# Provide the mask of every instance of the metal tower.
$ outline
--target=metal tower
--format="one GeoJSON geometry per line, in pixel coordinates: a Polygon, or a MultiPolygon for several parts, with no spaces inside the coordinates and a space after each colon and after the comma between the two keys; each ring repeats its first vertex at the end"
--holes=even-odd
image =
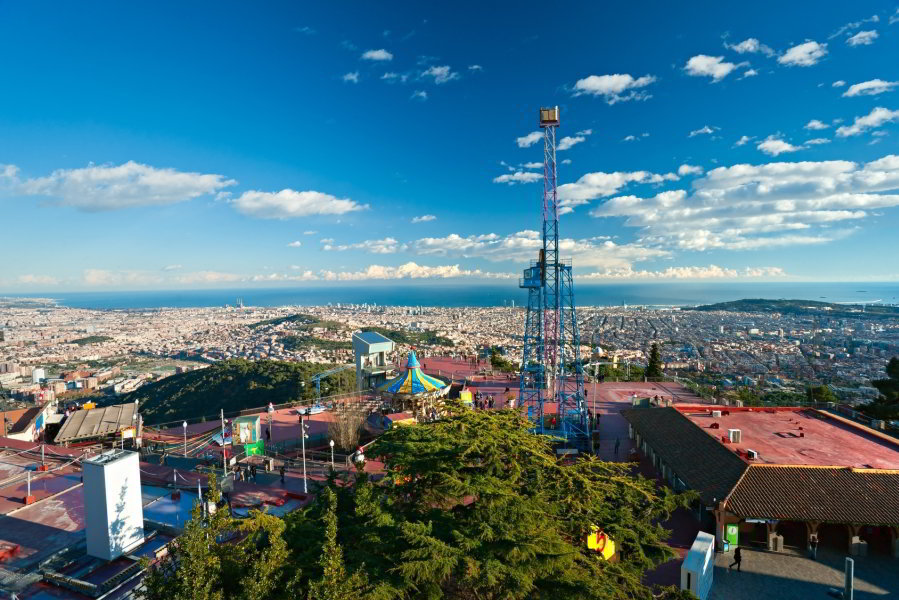
{"type": "Polygon", "coordinates": [[[539,124],[544,134],[544,184],[542,210],[542,246],[538,260],[525,269],[519,287],[528,289],[528,306],[525,329],[520,387],[520,403],[528,408],[528,417],[536,421],[536,430],[540,433],[549,433],[572,440],[585,440],[588,433],[586,402],[572,277],[571,264],[559,258],[559,223],[557,185],[556,130],[559,125],[559,108],[540,108],[539,124]],[[557,403],[557,429],[547,432],[544,405],[547,401],[557,403]]]}

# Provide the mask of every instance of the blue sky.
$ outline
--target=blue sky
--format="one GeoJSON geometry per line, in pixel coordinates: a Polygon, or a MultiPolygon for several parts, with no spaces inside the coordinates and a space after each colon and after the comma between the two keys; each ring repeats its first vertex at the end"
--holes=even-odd
{"type": "Polygon", "coordinates": [[[580,281],[761,280],[897,280],[899,214],[899,10],[895,1],[863,3],[604,3],[316,3],[0,3],[0,51],[6,57],[0,101],[1,292],[297,285],[326,285],[333,281],[462,279],[479,282],[517,275],[539,246],[542,146],[534,141],[538,106],[561,106],[559,165],[562,249],[580,281]]]}

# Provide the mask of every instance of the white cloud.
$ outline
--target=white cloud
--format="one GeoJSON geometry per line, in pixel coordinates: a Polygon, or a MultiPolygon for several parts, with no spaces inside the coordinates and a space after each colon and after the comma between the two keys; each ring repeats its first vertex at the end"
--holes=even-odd
{"type": "Polygon", "coordinates": [[[246,278],[238,274],[208,270],[184,274],[176,278],[177,282],[183,284],[196,284],[227,283],[240,281],[246,278]]]}
{"type": "Polygon", "coordinates": [[[289,247],[300,247],[302,246],[302,242],[300,241],[293,241],[289,243],[286,245],[289,247]]]}
{"type": "Polygon", "coordinates": [[[679,176],[695,175],[703,173],[703,168],[700,166],[692,166],[688,164],[681,164],[677,171],[679,176]]]}
{"type": "Polygon", "coordinates": [[[520,166],[527,169],[542,169],[543,167],[543,163],[539,162],[529,162],[521,165],[520,166]]]}
{"type": "Polygon", "coordinates": [[[302,217],[314,215],[340,215],[355,211],[366,209],[368,205],[362,205],[348,198],[341,199],[326,193],[315,191],[297,191],[290,189],[285,189],[278,192],[247,191],[232,201],[237,210],[246,215],[259,218],[280,219],[302,217]]]}
{"type": "MultiPolygon", "coordinates": [[[[526,230],[503,236],[494,233],[463,236],[451,234],[441,238],[424,238],[417,240],[410,245],[411,249],[421,255],[454,256],[469,258],[481,258],[496,262],[512,261],[522,263],[535,258],[542,245],[540,232],[532,230],[526,230]]],[[[560,238],[560,251],[567,257],[572,257],[577,265],[587,267],[619,268],[631,266],[634,262],[669,256],[667,251],[655,248],[649,248],[636,244],[617,244],[605,237],[597,237],[584,239],[560,238]]]]}
{"type": "Polygon", "coordinates": [[[389,61],[393,59],[393,54],[388,51],[384,49],[378,49],[376,50],[368,50],[362,54],[361,58],[365,60],[380,61],[389,61]]]}
{"type": "Polygon", "coordinates": [[[828,52],[826,43],[821,44],[811,40],[792,47],[778,58],[778,63],[789,66],[812,66],[818,63],[828,52]]]}
{"type": "Polygon", "coordinates": [[[824,123],[817,119],[811,119],[804,127],[805,129],[810,130],[821,130],[829,128],[829,125],[824,123]]]}
{"type": "Polygon", "coordinates": [[[572,163],[571,159],[566,158],[561,161],[561,164],[563,164],[567,165],[572,163]]]}
{"type": "Polygon", "coordinates": [[[837,137],[846,137],[858,135],[869,129],[879,127],[889,122],[899,120],[899,110],[892,111],[882,107],[876,107],[867,115],[855,118],[852,126],[841,126],[836,131],[837,137]]]}
{"type": "Polygon", "coordinates": [[[569,149],[575,145],[583,142],[587,139],[583,136],[566,136],[560,139],[556,147],[557,151],[563,151],[569,149]]]}
{"type": "Polygon", "coordinates": [[[839,36],[859,28],[866,23],[875,23],[879,22],[879,16],[875,14],[868,18],[853,22],[848,23],[842,26],[827,38],[832,39],[839,36]]]}
{"type": "Polygon", "coordinates": [[[679,280],[733,279],[750,278],[771,278],[782,277],[787,275],[781,267],[747,267],[741,270],[720,267],[712,264],[708,266],[669,267],[661,271],[635,270],[631,268],[611,269],[584,274],[576,275],[577,279],[586,280],[660,280],[664,279],[679,280]]]}
{"type": "Polygon", "coordinates": [[[183,269],[182,265],[178,264],[173,264],[163,267],[162,271],[174,271],[183,269]]]}
{"type": "Polygon", "coordinates": [[[519,148],[524,148],[532,146],[538,142],[543,139],[543,132],[539,131],[535,131],[530,133],[525,136],[516,138],[516,142],[519,148]]]}
{"type": "Polygon", "coordinates": [[[560,206],[570,208],[585,204],[595,199],[616,194],[623,188],[632,183],[641,184],[658,184],[679,180],[678,176],[673,173],[657,174],[646,171],[637,171],[633,172],[614,172],[610,173],[600,172],[588,173],[579,178],[576,182],[564,184],[558,187],[558,194],[560,206]]]}
{"type": "Polygon", "coordinates": [[[843,80],[837,80],[832,83],[832,87],[837,88],[842,87],[846,85],[846,82],[843,80]]]}
{"type": "Polygon", "coordinates": [[[235,185],[236,181],[220,175],[178,171],[170,168],[158,168],[130,161],[118,166],[106,165],[72,169],[59,169],[44,177],[19,179],[19,169],[13,165],[0,165],[0,182],[9,193],[47,197],[55,203],[93,212],[144,206],[156,206],[176,203],[219,192],[224,188],[235,185]]]}
{"type": "Polygon", "coordinates": [[[473,64],[468,66],[468,69],[472,71],[479,71],[484,70],[482,66],[477,64],[473,64]]]}
{"type": "Polygon", "coordinates": [[[803,146],[795,146],[783,140],[776,136],[772,135],[761,142],[757,145],[757,149],[766,154],[773,156],[777,156],[783,153],[789,153],[798,151],[804,149],[803,146]]]}
{"type": "Polygon", "coordinates": [[[150,272],[135,270],[114,270],[96,269],[93,268],[89,269],[85,269],[82,274],[82,283],[89,287],[126,287],[157,286],[165,281],[163,277],[157,272],[150,272]]]}
{"type": "Polygon", "coordinates": [[[656,81],[656,77],[647,74],[641,77],[635,78],[628,74],[613,74],[611,75],[591,75],[576,82],[574,86],[574,95],[577,96],[586,94],[601,97],[610,105],[623,101],[636,100],[645,100],[652,96],[642,89],[656,81]]]}
{"type": "Polygon", "coordinates": [[[878,38],[878,34],[876,30],[868,30],[866,31],[862,31],[848,38],[846,42],[849,46],[870,45],[878,38]]]}
{"type": "Polygon", "coordinates": [[[451,70],[449,66],[446,65],[442,66],[432,66],[422,73],[422,77],[433,77],[435,84],[442,84],[459,78],[459,74],[451,70]]]}
{"type": "Polygon", "coordinates": [[[831,140],[827,138],[814,138],[806,141],[804,145],[817,145],[826,144],[831,142],[831,140]]]}
{"type": "Polygon", "coordinates": [[[754,69],[748,69],[742,74],[741,79],[756,76],[758,75],[758,71],[754,69]]]}
{"type": "Polygon", "coordinates": [[[756,136],[749,136],[743,135],[735,144],[736,147],[742,146],[752,140],[756,136]]]}
{"type": "Polygon", "coordinates": [[[576,135],[581,136],[587,136],[592,135],[593,131],[592,129],[586,129],[576,132],[576,135]]]}
{"type": "Polygon", "coordinates": [[[741,164],[713,169],[703,177],[693,181],[693,193],[682,190],[667,190],[647,199],[631,195],[612,197],[591,210],[591,216],[623,218],[625,226],[641,228],[641,244],[651,247],[701,251],[711,249],[746,250],[803,245],[823,244],[850,234],[854,228],[834,228],[834,225],[860,222],[879,209],[899,207],[899,156],[889,155],[863,165],[847,161],[795,162],[775,162],[758,165],[741,164]]]}
{"type": "Polygon", "coordinates": [[[427,215],[417,216],[412,218],[412,223],[417,223],[428,222],[436,220],[438,218],[434,215],[430,214],[425,214],[427,215]]]}
{"type": "Polygon", "coordinates": [[[294,30],[300,33],[303,33],[307,35],[314,35],[316,32],[316,30],[308,26],[304,26],[300,27],[295,27],[294,30]]]}
{"type": "Polygon", "coordinates": [[[688,135],[688,137],[694,137],[698,135],[710,135],[720,128],[716,127],[711,127],[706,125],[701,128],[696,130],[691,131],[688,135]]]}
{"type": "Polygon", "coordinates": [[[55,277],[43,275],[25,274],[18,277],[17,280],[20,284],[30,285],[53,286],[58,284],[59,280],[55,277]]]}
{"type": "Polygon", "coordinates": [[[635,136],[633,135],[629,135],[622,139],[624,140],[621,141],[636,141],[639,139],[635,136]]]}
{"type": "Polygon", "coordinates": [[[326,251],[336,251],[361,250],[375,254],[392,254],[406,249],[405,245],[400,243],[395,239],[391,237],[378,240],[367,240],[353,244],[337,245],[326,244],[322,249],[326,251]]]}
{"type": "Polygon", "coordinates": [[[539,181],[543,179],[543,173],[520,171],[516,171],[512,173],[508,173],[498,176],[493,179],[493,183],[505,183],[512,185],[519,183],[531,183],[539,181]]]}
{"type": "Polygon", "coordinates": [[[897,23],[899,23],[899,8],[897,8],[894,14],[890,16],[889,20],[889,24],[891,25],[897,23]]]}
{"type": "Polygon", "coordinates": [[[737,44],[730,45],[725,42],[724,46],[740,54],[749,53],[761,53],[770,57],[775,54],[774,50],[768,46],[759,42],[756,38],[747,38],[747,39],[737,44]]]}
{"type": "Polygon", "coordinates": [[[359,83],[360,75],[358,71],[354,72],[348,72],[341,77],[344,82],[359,83]]]}
{"type": "Polygon", "coordinates": [[[330,244],[334,242],[334,238],[322,238],[321,240],[320,238],[320,243],[325,244],[330,244]]]}
{"type": "Polygon", "coordinates": [[[871,80],[855,84],[850,87],[841,95],[845,97],[852,97],[870,95],[876,95],[891,91],[895,86],[899,85],[899,81],[886,81],[878,79],[871,80]]]}
{"type": "Polygon", "coordinates": [[[684,68],[688,75],[695,76],[703,76],[712,77],[715,82],[719,81],[725,77],[738,67],[738,65],[730,62],[724,61],[724,56],[712,56],[701,54],[692,57],[688,60],[684,68]]]}
{"type": "Polygon", "coordinates": [[[392,81],[396,80],[401,77],[398,73],[394,72],[386,72],[379,78],[383,80],[392,81]]]}
{"type": "Polygon", "coordinates": [[[427,92],[423,90],[417,90],[412,93],[410,98],[417,100],[423,100],[421,101],[427,100],[428,96],[427,92]]]}
{"type": "Polygon", "coordinates": [[[318,231],[316,230],[307,230],[303,232],[303,235],[314,235],[318,233],[318,231]]]}
{"type": "Polygon", "coordinates": [[[377,265],[371,265],[362,271],[350,272],[321,271],[321,279],[328,281],[394,280],[399,279],[442,279],[466,277],[471,278],[497,278],[510,279],[517,276],[513,274],[484,272],[478,269],[471,270],[462,268],[458,265],[430,266],[420,265],[411,261],[396,267],[377,265]]]}

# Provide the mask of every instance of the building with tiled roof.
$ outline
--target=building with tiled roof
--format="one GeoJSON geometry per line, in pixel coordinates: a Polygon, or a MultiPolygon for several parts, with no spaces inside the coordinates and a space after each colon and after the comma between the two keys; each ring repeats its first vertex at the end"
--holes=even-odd
{"type": "Polygon", "coordinates": [[[814,538],[825,544],[840,546],[854,553],[876,551],[899,557],[899,440],[827,412],[797,408],[757,409],[698,406],[679,406],[675,408],[639,408],[623,411],[636,445],[674,489],[693,489],[700,495],[699,511],[708,527],[714,526],[718,543],[760,544],[774,551],[786,544],[803,548],[814,538]]]}

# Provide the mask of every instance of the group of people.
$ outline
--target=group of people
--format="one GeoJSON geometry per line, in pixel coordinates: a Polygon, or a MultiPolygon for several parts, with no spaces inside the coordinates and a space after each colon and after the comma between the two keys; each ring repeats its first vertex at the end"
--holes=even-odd
{"type": "Polygon", "coordinates": [[[234,468],[234,481],[243,481],[247,482],[251,481],[255,483],[257,480],[257,467],[254,463],[253,465],[236,465],[234,468]]]}
{"type": "Polygon", "coordinates": [[[493,394],[484,395],[479,392],[481,391],[476,391],[474,398],[474,404],[475,408],[482,410],[487,409],[493,409],[495,406],[495,399],[493,394]]]}

